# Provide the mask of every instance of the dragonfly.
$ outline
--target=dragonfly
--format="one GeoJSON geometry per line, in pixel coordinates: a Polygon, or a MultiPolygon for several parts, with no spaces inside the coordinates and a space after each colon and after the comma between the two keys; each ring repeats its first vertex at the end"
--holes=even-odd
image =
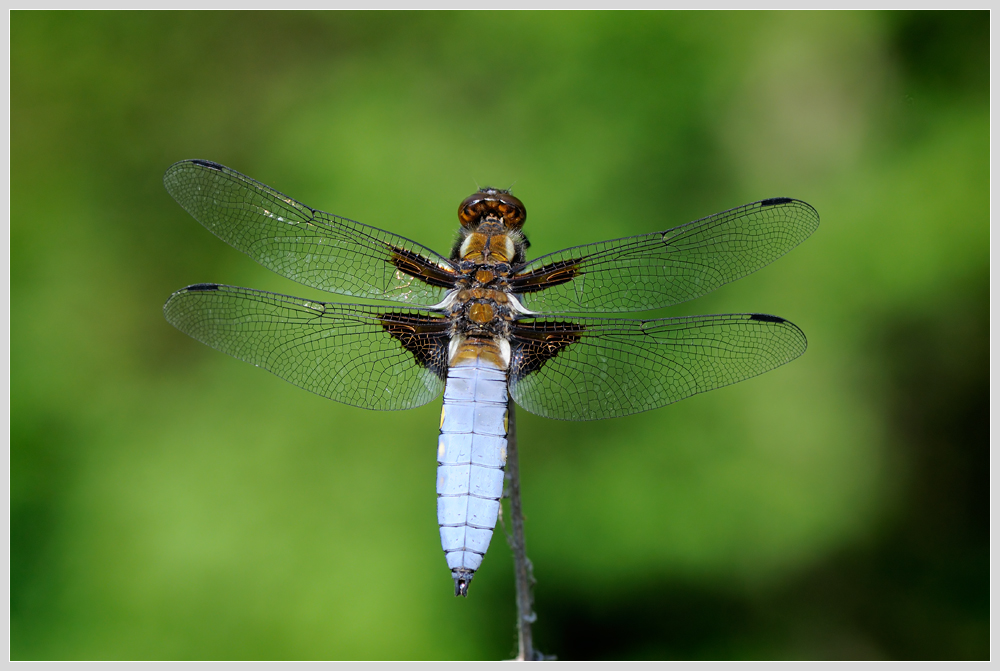
{"type": "Polygon", "coordinates": [[[652,310],[694,299],[768,265],[810,236],[820,224],[816,210],[803,201],[782,197],[758,201],[666,230],[568,248],[527,260],[526,206],[508,190],[484,187],[461,202],[458,211],[460,228],[448,257],[394,233],[311,208],[228,167],[206,160],[185,160],[172,165],[164,175],[164,186],[178,204],[215,235],[269,269],[309,287],[358,299],[388,302],[391,306],[318,301],[222,284],[193,284],[174,293],[163,307],[166,320],[181,331],[214,348],[269,371],[306,390],[352,406],[376,410],[401,410],[419,407],[443,395],[437,452],[437,515],[443,552],[457,595],[465,596],[491,542],[503,493],[510,402],[547,419],[598,420],[647,411],[767,372],[800,356],[808,346],[804,333],[789,320],[761,313],[637,319],[579,316],[652,310]]]}

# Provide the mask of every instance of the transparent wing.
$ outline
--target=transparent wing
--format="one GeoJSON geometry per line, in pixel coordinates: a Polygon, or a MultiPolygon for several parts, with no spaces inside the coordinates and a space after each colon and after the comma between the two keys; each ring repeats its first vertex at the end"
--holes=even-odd
{"type": "Polygon", "coordinates": [[[394,301],[418,305],[432,305],[442,300],[448,288],[453,286],[453,268],[450,262],[431,250],[401,236],[308,207],[238,172],[209,161],[189,160],[175,163],[165,173],[164,184],[171,196],[200,223],[223,240],[273,271],[311,287],[360,298],[394,301]]]}
{"type": "Polygon", "coordinates": [[[509,390],[514,400],[528,411],[545,417],[568,420],[590,420],[623,416],[654,409],[694,395],[754,377],[794,359],[805,351],[807,343],[804,333],[792,323],[775,316],[756,314],[734,314],[647,320],[590,319],[560,321],[555,317],[517,322],[511,341],[512,354],[509,390]]]}
{"type": "Polygon", "coordinates": [[[396,410],[417,407],[430,401],[442,393],[447,362],[447,322],[438,316],[415,310],[318,302],[249,289],[215,284],[192,285],[173,294],[163,308],[166,319],[175,327],[207,345],[269,371],[294,384],[322,396],[354,406],[380,410],[396,410]]]}
{"type": "Polygon", "coordinates": [[[623,312],[659,308],[694,299],[755,271],[777,259],[807,238],[819,226],[819,217],[814,208],[804,202],[788,198],[773,198],[742,206],[665,231],[569,248],[531,261],[518,271],[511,283],[512,291],[523,295],[521,302],[528,309],[540,312],[623,312]]]}

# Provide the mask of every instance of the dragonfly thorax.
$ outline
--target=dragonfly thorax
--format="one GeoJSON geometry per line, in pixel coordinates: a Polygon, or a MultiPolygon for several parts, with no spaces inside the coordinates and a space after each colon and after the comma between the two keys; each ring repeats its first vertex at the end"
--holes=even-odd
{"type": "Polygon", "coordinates": [[[452,252],[452,260],[486,266],[519,264],[524,262],[527,245],[524,236],[519,230],[512,230],[505,227],[502,221],[491,217],[484,220],[474,228],[462,228],[452,252]]]}
{"type": "Polygon", "coordinates": [[[468,289],[461,289],[454,296],[449,315],[452,321],[452,332],[456,335],[506,338],[510,332],[512,323],[516,316],[516,309],[507,293],[496,289],[477,287],[468,289]]]}

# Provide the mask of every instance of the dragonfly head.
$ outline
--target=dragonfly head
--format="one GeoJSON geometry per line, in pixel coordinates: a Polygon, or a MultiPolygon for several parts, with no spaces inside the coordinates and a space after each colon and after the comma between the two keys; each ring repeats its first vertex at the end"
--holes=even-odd
{"type": "Polygon", "coordinates": [[[469,229],[475,228],[484,218],[491,217],[501,220],[509,230],[519,230],[523,225],[526,218],[526,210],[522,202],[511,194],[509,190],[502,190],[489,187],[484,187],[464,200],[459,207],[458,216],[463,227],[469,229]]]}

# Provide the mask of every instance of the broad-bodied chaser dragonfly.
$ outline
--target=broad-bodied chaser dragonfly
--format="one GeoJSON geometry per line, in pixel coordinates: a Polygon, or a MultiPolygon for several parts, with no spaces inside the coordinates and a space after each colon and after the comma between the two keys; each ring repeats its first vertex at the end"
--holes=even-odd
{"type": "Polygon", "coordinates": [[[801,355],[808,345],[802,331],[788,320],[765,314],[731,314],[642,320],[574,317],[580,313],[617,313],[666,307],[699,297],[767,265],[806,239],[819,225],[818,213],[808,204],[787,197],[762,200],[664,231],[572,247],[527,261],[524,204],[507,190],[484,188],[465,199],[459,208],[460,231],[448,257],[393,233],[311,208],[229,168],[205,160],[186,160],[169,167],[163,181],[173,198],[212,233],[273,271],[307,286],[352,297],[408,304],[410,308],[321,302],[221,284],[195,284],[173,294],[163,308],[167,322],[209,346],[265,369],[311,392],[354,406],[384,411],[419,407],[444,394],[437,454],[437,509],[442,545],[457,595],[464,595],[488,548],[498,516],[506,460],[508,404],[511,400],[532,413],[561,420],[597,420],[642,412],[764,373],[801,355]]]}

